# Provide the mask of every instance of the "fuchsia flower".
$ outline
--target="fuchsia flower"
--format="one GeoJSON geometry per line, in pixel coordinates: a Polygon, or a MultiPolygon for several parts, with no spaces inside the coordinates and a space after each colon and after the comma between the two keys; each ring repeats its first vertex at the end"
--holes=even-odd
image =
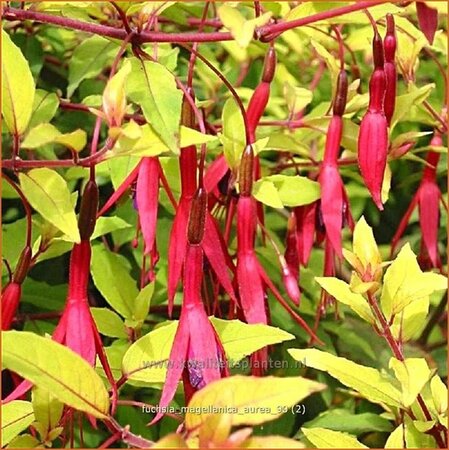
{"type": "Polygon", "coordinates": [[[26,246],[20,255],[19,260],[11,281],[2,291],[1,300],[1,330],[9,330],[17,311],[21,296],[22,288],[22,284],[25,278],[31,262],[32,251],[30,246],[26,246]]]}
{"type": "MultiPolygon", "coordinates": [[[[442,196],[436,181],[436,170],[440,156],[439,152],[429,151],[426,160],[428,164],[424,169],[421,182],[407,210],[402,219],[392,240],[392,247],[391,252],[393,253],[397,247],[398,243],[406,228],[414,209],[418,206],[419,214],[419,220],[422,234],[421,249],[419,260],[427,267],[435,267],[441,269],[441,262],[438,250],[438,232],[440,215],[439,204],[442,196]]],[[[431,141],[431,145],[436,146],[443,146],[441,135],[436,132],[431,141]]]]}
{"type": "Polygon", "coordinates": [[[381,210],[383,210],[381,194],[383,180],[387,161],[388,141],[388,125],[384,110],[384,101],[386,86],[386,77],[384,69],[384,57],[382,40],[376,28],[373,40],[374,72],[371,77],[369,88],[370,97],[368,110],[362,120],[360,127],[358,141],[358,160],[361,173],[365,183],[377,207],[381,210]]]}
{"type": "Polygon", "coordinates": [[[315,233],[317,210],[319,202],[314,202],[310,204],[294,208],[295,215],[297,224],[296,229],[297,250],[300,263],[302,266],[306,267],[308,263],[315,238],[315,233]]]}
{"type": "MultiPolygon", "coordinates": [[[[169,314],[171,315],[177,286],[181,278],[182,268],[186,258],[187,242],[187,232],[188,216],[192,203],[192,199],[197,189],[197,154],[195,145],[181,149],[180,162],[181,184],[181,196],[170,234],[168,253],[168,292],[169,314]]],[[[204,236],[200,244],[208,260],[220,283],[233,301],[237,302],[228,269],[235,270],[214,218],[213,218],[208,209],[205,214],[205,227],[204,236]]],[[[215,165],[219,170],[212,175],[206,174],[204,182],[206,189],[212,186],[214,181],[217,182],[224,168],[229,169],[223,156],[222,162],[215,165]]],[[[194,128],[194,115],[188,102],[184,98],[183,105],[183,123],[187,126],[194,128]]]]}
{"type": "Polygon", "coordinates": [[[199,188],[191,205],[187,236],[187,249],[184,264],[184,294],[181,314],[170,355],[166,378],[160,402],[160,410],[151,423],[152,424],[159,420],[163,415],[162,411],[174,397],[181,375],[183,379],[187,405],[194,392],[209,383],[220,378],[228,375],[225,353],[220,341],[206,314],[201,298],[201,288],[203,276],[203,250],[201,246],[206,225],[206,212],[207,194],[203,188],[199,188]]]}

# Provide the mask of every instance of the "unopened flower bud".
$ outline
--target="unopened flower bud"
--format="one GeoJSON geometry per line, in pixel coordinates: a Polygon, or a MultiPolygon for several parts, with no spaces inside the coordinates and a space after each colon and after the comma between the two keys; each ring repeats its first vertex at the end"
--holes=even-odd
{"type": "Polygon", "coordinates": [[[207,208],[207,192],[203,187],[198,188],[192,201],[188,225],[188,243],[192,245],[198,245],[202,242],[204,234],[207,208]]]}
{"type": "Polygon", "coordinates": [[[242,155],[241,160],[239,174],[239,183],[240,195],[244,197],[248,197],[251,195],[253,182],[254,152],[252,146],[248,145],[245,149],[242,155]]]}

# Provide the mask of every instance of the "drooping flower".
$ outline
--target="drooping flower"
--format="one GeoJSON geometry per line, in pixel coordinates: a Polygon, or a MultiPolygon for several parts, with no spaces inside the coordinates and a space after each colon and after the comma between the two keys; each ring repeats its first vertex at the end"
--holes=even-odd
{"type": "Polygon", "coordinates": [[[184,263],[183,289],[184,293],[181,314],[170,355],[166,378],[160,402],[160,410],[151,423],[152,424],[159,420],[163,415],[163,410],[174,397],[179,381],[183,379],[187,405],[194,392],[207,384],[224,376],[228,375],[225,353],[218,337],[211,323],[208,318],[201,299],[201,288],[203,276],[203,251],[201,246],[206,226],[206,211],[207,195],[204,189],[200,188],[192,201],[187,232],[187,248],[184,263]]]}
{"type": "Polygon", "coordinates": [[[376,29],[373,41],[374,71],[370,79],[369,92],[369,105],[368,110],[362,120],[359,131],[358,144],[358,158],[359,166],[362,176],[367,187],[370,192],[374,202],[379,209],[383,210],[381,191],[387,161],[388,143],[388,125],[384,110],[384,101],[386,86],[386,77],[384,69],[384,57],[382,40],[376,29]]]}
{"type": "MultiPolygon", "coordinates": [[[[418,206],[420,227],[422,235],[421,248],[419,259],[425,267],[432,267],[441,268],[441,261],[438,249],[438,233],[440,214],[439,205],[442,198],[440,190],[437,183],[436,170],[440,156],[440,153],[433,151],[429,151],[426,160],[427,164],[423,172],[421,182],[407,210],[404,215],[392,240],[392,253],[394,252],[406,228],[414,209],[418,206]]],[[[442,147],[442,136],[436,131],[431,141],[431,146],[442,147]]]]}
{"type": "Polygon", "coordinates": [[[396,100],[396,94],[397,74],[395,62],[395,55],[397,42],[396,41],[394,16],[391,13],[386,15],[387,31],[384,40],[384,52],[385,58],[384,69],[386,77],[386,89],[384,103],[384,111],[389,126],[394,113],[396,100]]]}

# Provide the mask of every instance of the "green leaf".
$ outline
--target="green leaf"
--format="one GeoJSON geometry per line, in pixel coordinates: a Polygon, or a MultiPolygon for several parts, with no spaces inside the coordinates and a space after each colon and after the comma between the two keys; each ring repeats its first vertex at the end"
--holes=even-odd
{"type": "Polygon", "coordinates": [[[177,88],[174,76],[162,65],[158,63],[149,61],[142,62],[133,57],[131,60],[132,67],[132,71],[127,80],[126,89],[129,97],[132,101],[141,106],[144,115],[146,119],[163,142],[173,153],[179,154],[180,149],[179,144],[182,92],[177,88]]]}
{"type": "Polygon", "coordinates": [[[333,297],[340,302],[348,306],[364,320],[372,324],[375,324],[375,319],[367,301],[361,294],[355,293],[351,290],[349,285],[343,281],[333,277],[315,277],[315,279],[319,285],[333,297]]]}
{"type": "Polygon", "coordinates": [[[333,448],[369,448],[362,444],[353,436],[349,434],[322,428],[303,428],[301,430],[309,441],[317,448],[326,448],[324,449],[333,448]]]}
{"type": "Polygon", "coordinates": [[[111,252],[105,249],[103,245],[94,245],[92,249],[91,272],[93,279],[95,285],[102,295],[112,308],[125,318],[130,319],[134,319],[133,314],[133,300],[137,297],[138,293],[135,280],[130,276],[129,271],[124,264],[124,260],[122,256],[111,252]]]}
{"type": "Polygon", "coordinates": [[[91,307],[90,309],[93,317],[97,326],[99,332],[105,336],[128,339],[128,336],[125,330],[125,325],[122,319],[113,311],[107,308],[91,307]]]}
{"type": "Polygon", "coordinates": [[[10,442],[31,424],[34,420],[34,416],[32,404],[26,401],[16,400],[17,401],[12,401],[2,405],[1,430],[1,445],[2,447],[6,445],[10,442]]]}
{"type": "Polygon", "coordinates": [[[58,96],[54,93],[51,93],[41,89],[37,89],[35,93],[31,119],[28,128],[32,129],[33,128],[42,123],[49,122],[54,116],[58,108],[59,104],[58,96]]]}
{"type": "Polygon", "coordinates": [[[11,40],[8,34],[2,28],[2,113],[7,127],[12,134],[21,135],[26,129],[30,120],[31,116],[35,92],[35,87],[33,77],[27,61],[20,50],[11,40]]]}
{"type": "Polygon", "coordinates": [[[284,85],[284,97],[285,97],[289,112],[292,114],[296,114],[304,109],[308,105],[312,102],[313,96],[313,92],[305,88],[292,86],[290,83],[286,82],[284,85]]]}
{"type": "Polygon", "coordinates": [[[223,151],[229,167],[236,168],[240,165],[240,159],[246,143],[244,121],[240,109],[234,99],[235,98],[229,98],[224,105],[222,113],[222,121],[223,125],[222,132],[220,139],[223,145],[223,151]]]}
{"type": "Polygon", "coordinates": [[[435,291],[440,290],[445,290],[447,287],[447,278],[442,275],[430,272],[426,273],[422,272],[417,261],[416,256],[411,249],[408,242],[401,250],[396,258],[387,270],[384,277],[384,281],[381,298],[381,303],[382,309],[388,320],[393,316],[400,312],[411,303],[420,299],[427,297],[435,291]]]}
{"type": "Polygon", "coordinates": [[[225,4],[224,4],[218,8],[218,15],[224,26],[228,29],[240,47],[245,48],[249,45],[253,38],[256,27],[262,26],[266,24],[272,16],[272,12],[267,12],[254,19],[246,20],[245,18],[237,9],[225,4]]]}
{"type": "Polygon", "coordinates": [[[56,127],[49,123],[41,123],[29,131],[21,145],[22,148],[29,149],[33,149],[52,143],[63,145],[74,151],[79,152],[86,146],[87,140],[87,135],[85,131],[81,129],[78,129],[70,133],[61,133],[56,127]]]}
{"type": "Polygon", "coordinates": [[[45,388],[34,386],[32,392],[32,402],[35,418],[37,424],[33,425],[39,432],[42,440],[46,439],[49,432],[57,427],[62,416],[64,405],[58,400],[45,388]]]}
{"type": "Polygon", "coordinates": [[[135,300],[133,305],[134,311],[134,316],[135,320],[139,321],[143,321],[147,317],[150,307],[152,297],[154,293],[155,283],[151,282],[152,283],[147,284],[144,288],[140,290],[135,300]]]}
{"type": "Polygon", "coordinates": [[[91,240],[95,239],[99,237],[117,230],[129,228],[131,227],[131,225],[119,217],[115,216],[109,217],[99,217],[96,222],[94,231],[92,235],[91,240]]]}
{"type": "Polygon", "coordinates": [[[325,428],[331,430],[345,432],[358,436],[358,435],[374,431],[383,432],[387,432],[392,430],[392,426],[390,421],[374,413],[367,412],[358,414],[354,414],[346,409],[332,409],[322,413],[313,419],[305,423],[302,427],[309,428],[325,428]]]}
{"type": "Polygon", "coordinates": [[[284,206],[283,202],[277,189],[274,183],[268,180],[260,179],[254,183],[252,193],[255,198],[266,205],[275,208],[283,208],[284,206]]]}
{"type": "Polygon", "coordinates": [[[434,375],[431,380],[430,385],[432,396],[435,406],[436,411],[440,414],[447,414],[448,404],[448,390],[446,386],[443,382],[438,375],[434,375]]]}
{"type": "Polygon", "coordinates": [[[26,448],[26,449],[39,447],[41,444],[39,440],[30,434],[23,434],[19,436],[18,436],[12,440],[8,446],[5,448],[17,448],[22,449],[26,448]]]}
{"type": "Polygon", "coordinates": [[[295,349],[290,349],[289,352],[293,358],[309,367],[324,371],[338,380],[344,385],[357,391],[368,400],[375,403],[383,403],[390,406],[400,407],[402,402],[402,396],[400,391],[395,385],[395,380],[391,377],[373,368],[360,365],[353,362],[345,358],[335,356],[331,354],[315,349],[307,349],[303,350],[295,349]]]}
{"type": "Polygon", "coordinates": [[[11,38],[14,44],[18,46],[23,54],[29,65],[32,74],[34,79],[37,79],[42,68],[44,60],[44,54],[41,41],[37,38],[35,34],[27,33],[14,32],[11,38]]]}
{"type": "Polygon", "coordinates": [[[414,402],[424,386],[429,380],[431,373],[426,361],[424,358],[406,358],[403,362],[398,360],[395,358],[390,358],[389,367],[393,369],[396,377],[402,385],[402,402],[405,408],[411,406],[414,402]]]}
{"type": "Polygon", "coordinates": [[[72,205],[71,196],[65,181],[56,171],[46,168],[31,169],[28,173],[20,173],[19,178],[21,187],[27,199],[33,208],[43,217],[49,222],[65,234],[74,242],[79,243],[80,239],[76,215],[72,205]]]}
{"type": "Polygon", "coordinates": [[[2,346],[3,368],[11,370],[35,385],[48,390],[61,402],[76,409],[87,413],[104,420],[108,416],[109,402],[109,396],[102,381],[93,368],[82,358],[71,350],[54,341],[29,332],[13,331],[2,332],[2,346]]]}
{"type": "Polygon", "coordinates": [[[280,174],[263,177],[254,184],[253,191],[255,198],[263,203],[270,205],[278,204],[279,198],[284,206],[293,207],[309,204],[320,198],[320,188],[319,183],[313,181],[308,178],[299,176],[289,176],[280,174]],[[267,183],[273,184],[278,194],[278,198],[274,195],[274,191],[270,188],[265,187],[267,183]]]}
{"type": "Polygon", "coordinates": [[[75,49],[69,63],[68,83],[67,92],[67,97],[71,97],[83,79],[93,78],[100,74],[113,60],[119,48],[116,43],[97,35],[95,35],[82,41],[75,49]]]}
{"type": "Polygon", "coordinates": [[[213,317],[209,318],[216,331],[225,350],[228,362],[230,366],[236,363],[245,357],[262,348],[269,345],[273,345],[281,342],[294,339],[293,335],[279,328],[262,324],[247,324],[237,320],[224,320],[213,317]]]}
{"type": "Polygon", "coordinates": [[[209,384],[194,394],[189,404],[189,408],[184,421],[188,430],[195,430],[205,422],[213,412],[213,408],[223,408],[231,417],[232,425],[257,425],[275,419],[303,399],[313,393],[322,390],[327,386],[301,377],[287,377],[283,378],[271,376],[259,377],[237,375],[219,380],[209,384]]]}

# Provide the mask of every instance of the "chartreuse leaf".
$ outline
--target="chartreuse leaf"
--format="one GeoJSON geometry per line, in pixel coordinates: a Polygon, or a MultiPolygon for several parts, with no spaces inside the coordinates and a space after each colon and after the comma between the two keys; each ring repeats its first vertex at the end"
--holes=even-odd
{"type": "Polygon", "coordinates": [[[143,321],[147,317],[154,292],[155,282],[150,282],[152,283],[147,284],[144,288],[140,290],[133,304],[134,316],[135,321],[143,321]]]}
{"type": "Polygon", "coordinates": [[[82,41],[75,49],[69,63],[69,67],[67,97],[71,97],[81,82],[85,79],[93,78],[100,74],[105,67],[112,63],[119,47],[116,43],[97,35],[95,35],[82,41]]]}
{"type": "Polygon", "coordinates": [[[446,386],[442,381],[438,375],[435,375],[431,380],[430,385],[432,396],[434,403],[436,411],[440,414],[447,414],[448,404],[448,390],[446,386]]]}
{"type": "Polygon", "coordinates": [[[50,339],[29,332],[13,331],[2,332],[2,346],[3,368],[11,370],[37,386],[48,390],[61,402],[69,406],[92,415],[98,418],[103,419],[107,417],[109,406],[109,396],[101,379],[94,370],[85,360],[68,348],[50,339]]]}
{"type": "Polygon", "coordinates": [[[85,146],[87,142],[87,135],[85,131],[81,129],[78,129],[70,133],[62,133],[53,125],[49,123],[41,123],[29,131],[21,145],[22,148],[27,149],[35,149],[51,143],[59,144],[65,146],[74,151],[77,152],[81,151],[85,146]]]}
{"type": "Polygon", "coordinates": [[[408,305],[413,302],[427,297],[436,291],[447,289],[447,278],[439,274],[429,272],[423,273],[420,268],[415,255],[407,243],[387,270],[384,277],[384,281],[381,298],[381,304],[383,312],[388,320],[394,315],[398,314],[408,305]]]}
{"type": "Polygon", "coordinates": [[[346,282],[333,277],[315,277],[315,279],[322,288],[338,301],[348,306],[363,319],[371,324],[375,324],[375,318],[367,301],[360,293],[354,293],[346,282]]]}
{"type": "Polygon", "coordinates": [[[138,293],[135,281],[129,273],[129,271],[125,265],[123,257],[109,251],[102,245],[94,245],[92,249],[91,272],[93,279],[95,285],[102,295],[112,308],[125,318],[129,319],[133,319],[133,301],[136,297],[138,293]]]}
{"type": "Polygon", "coordinates": [[[41,89],[37,89],[35,94],[31,119],[29,124],[29,128],[33,128],[38,125],[42,123],[49,122],[54,116],[57,110],[59,105],[59,101],[57,96],[55,93],[51,93],[41,89]]]}
{"type": "Polygon", "coordinates": [[[240,47],[246,48],[250,43],[253,38],[255,28],[267,24],[272,15],[273,14],[270,12],[265,13],[254,19],[247,20],[237,9],[225,4],[224,4],[218,8],[218,15],[223,24],[230,32],[240,47]]]}
{"type": "Polygon", "coordinates": [[[96,222],[94,231],[91,237],[91,240],[95,239],[99,237],[114,231],[131,227],[131,225],[119,217],[115,216],[110,216],[112,217],[106,216],[108,217],[99,217],[96,222]]]}
{"type": "Polygon", "coordinates": [[[408,358],[403,361],[400,361],[395,358],[390,358],[389,367],[393,369],[396,377],[402,385],[402,402],[405,407],[411,406],[422,389],[429,379],[431,374],[430,370],[424,358],[408,358]]]}
{"type": "Polygon", "coordinates": [[[210,319],[224,347],[228,362],[231,366],[250,354],[263,347],[294,339],[293,335],[279,328],[262,324],[247,324],[238,320],[224,320],[212,317],[210,319]]]}
{"type": "Polygon", "coordinates": [[[404,422],[397,427],[390,435],[385,445],[385,448],[392,448],[396,449],[401,448],[436,448],[435,440],[429,435],[418,431],[409,417],[405,414],[404,418],[404,422]]]}
{"type": "Polygon", "coordinates": [[[254,184],[253,189],[253,194],[255,198],[261,202],[274,207],[283,207],[281,206],[273,206],[282,204],[283,206],[294,207],[309,204],[320,198],[320,188],[319,183],[313,181],[308,178],[299,176],[289,176],[280,174],[263,177],[254,184]],[[275,190],[271,187],[267,187],[267,183],[273,185],[275,190]],[[276,190],[277,195],[273,194],[276,190]]]}
{"type": "Polygon", "coordinates": [[[288,108],[291,114],[296,114],[301,111],[309,104],[310,104],[313,98],[313,92],[307,89],[300,87],[293,86],[289,83],[287,81],[284,85],[284,96],[286,100],[288,108]]]}
{"type": "Polygon", "coordinates": [[[126,339],[128,336],[125,330],[125,325],[122,319],[113,311],[107,308],[91,307],[90,309],[93,317],[97,326],[99,332],[106,336],[126,339]]]}
{"type": "Polygon", "coordinates": [[[2,113],[7,127],[12,134],[21,135],[26,129],[30,120],[32,111],[35,92],[35,87],[33,77],[27,61],[20,50],[11,40],[8,34],[2,28],[2,113]]]}
{"type": "MultiPolygon", "coordinates": [[[[123,359],[123,372],[130,374],[128,379],[149,383],[161,383],[165,382],[167,364],[177,327],[178,321],[174,321],[152,331],[133,343],[123,359]]],[[[238,320],[223,320],[215,318],[210,318],[224,348],[229,365],[235,364],[246,356],[263,347],[292,339],[292,335],[280,329],[262,324],[246,324],[238,320]]]]}
{"type": "MultiPolygon", "coordinates": [[[[152,127],[148,124],[141,126],[137,125],[135,122],[131,121],[122,128],[118,139],[114,147],[108,156],[110,157],[119,156],[130,156],[139,157],[156,156],[169,151],[169,147],[164,143],[152,127]]],[[[205,134],[187,127],[180,126],[180,147],[186,147],[192,145],[198,145],[215,141],[217,137],[205,134]]]]}
{"type": "Polygon", "coordinates": [[[229,98],[225,103],[222,113],[222,124],[223,122],[222,134],[220,134],[220,139],[223,145],[223,152],[230,168],[237,168],[239,165],[241,156],[245,146],[245,130],[243,118],[240,109],[233,98],[229,98]]]}
{"type": "Polygon", "coordinates": [[[188,446],[186,442],[183,437],[179,434],[175,433],[170,433],[162,438],[154,444],[151,448],[188,448],[188,446]]]}
{"type": "Polygon", "coordinates": [[[65,181],[56,171],[46,168],[33,169],[26,173],[20,173],[19,177],[21,188],[32,207],[43,217],[49,222],[69,237],[72,242],[80,243],[80,237],[74,208],[72,205],[71,196],[65,181]]]}
{"type": "Polygon", "coordinates": [[[1,430],[1,445],[2,447],[6,445],[30,425],[34,420],[33,407],[31,403],[26,401],[16,400],[17,401],[12,401],[2,405],[1,430]]]}
{"type": "MultiPolygon", "coordinates": [[[[47,440],[50,433],[53,429],[57,432],[59,422],[62,416],[64,405],[48,390],[42,387],[34,386],[32,392],[32,403],[36,422],[32,425],[38,430],[42,440],[47,440]]],[[[58,431],[62,431],[61,427],[58,431]]],[[[56,434],[54,431],[52,434],[56,434]]]]}
{"type": "Polygon", "coordinates": [[[346,433],[331,430],[323,428],[301,428],[301,430],[309,441],[317,448],[369,448],[361,443],[356,439],[356,437],[346,433]]]}
{"type": "Polygon", "coordinates": [[[135,58],[131,58],[132,70],[127,79],[126,89],[129,97],[131,100],[141,106],[144,115],[146,119],[163,142],[173,153],[178,154],[180,150],[179,141],[182,92],[177,88],[174,76],[162,65],[158,63],[150,61],[141,61],[135,58]]]}
{"type": "Polygon", "coordinates": [[[204,423],[213,412],[214,408],[223,408],[223,413],[231,415],[232,425],[258,425],[279,417],[283,412],[314,392],[322,391],[327,386],[301,377],[287,377],[283,378],[270,376],[264,377],[258,377],[237,375],[212,382],[194,394],[189,404],[189,408],[184,421],[188,430],[195,430],[204,423]]]}
{"type": "Polygon", "coordinates": [[[309,367],[324,371],[338,380],[344,385],[357,391],[368,400],[377,403],[382,403],[391,406],[400,407],[402,399],[401,391],[396,387],[394,378],[382,373],[376,369],[357,364],[345,358],[335,356],[331,354],[315,349],[307,349],[303,350],[295,349],[290,349],[289,352],[293,358],[309,367]]]}
{"type": "Polygon", "coordinates": [[[331,75],[332,89],[332,97],[333,99],[336,90],[336,86],[339,70],[339,66],[335,58],[323,45],[316,41],[312,39],[311,44],[320,57],[323,58],[329,71],[331,75]]]}
{"type": "Polygon", "coordinates": [[[27,448],[25,449],[40,447],[38,446],[42,446],[40,441],[35,437],[30,434],[22,434],[13,439],[10,443],[6,448],[17,448],[22,449],[27,448]]]}

